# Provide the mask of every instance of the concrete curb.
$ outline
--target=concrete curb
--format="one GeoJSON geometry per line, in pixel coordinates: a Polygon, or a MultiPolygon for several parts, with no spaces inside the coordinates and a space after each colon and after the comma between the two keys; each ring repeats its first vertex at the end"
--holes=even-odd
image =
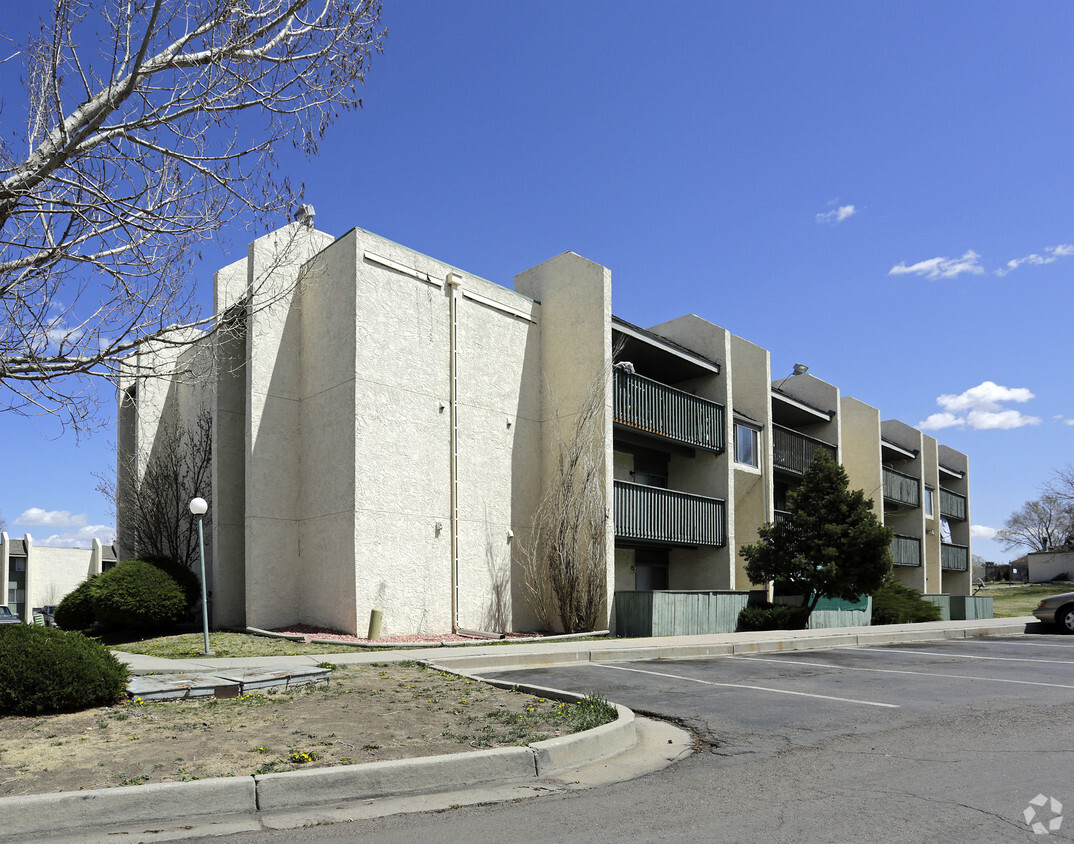
{"type": "Polygon", "coordinates": [[[185,783],[163,783],[96,790],[10,797],[0,799],[0,815],[5,836],[53,835],[106,826],[117,826],[169,820],[178,821],[199,816],[219,816],[250,812],[256,805],[256,790],[254,777],[208,779],[185,783]]]}
{"type": "MultiPolygon", "coordinates": [[[[516,747],[271,774],[209,779],[186,783],[166,783],[72,792],[0,798],[0,816],[4,835],[61,837],[72,832],[129,825],[181,823],[195,824],[224,816],[254,818],[263,813],[314,807],[328,809],[356,801],[453,791],[480,785],[522,782],[614,756],[632,747],[636,739],[634,713],[617,704],[618,720],[595,729],[516,747]]],[[[542,689],[547,697],[573,699],[577,696],[542,689]]]]}
{"type": "Polygon", "coordinates": [[[620,640],[572,650],[538,650],[495,653],[436,655],[436,667],[482,679],[481,672],[514,670],[541,667],[554,667],[591,662],[612,663],[644,660],[701,658],[739,654],[773,653],[822,648],[848,647],[1013,635],[1025,632],[1026,626],[1035,622],[1031,617],[957,622],[941,622],[799,631],[774,631],[770,633],[742,633],[707,636],[669,637],[666,645],[653,640],[620,640]]]}

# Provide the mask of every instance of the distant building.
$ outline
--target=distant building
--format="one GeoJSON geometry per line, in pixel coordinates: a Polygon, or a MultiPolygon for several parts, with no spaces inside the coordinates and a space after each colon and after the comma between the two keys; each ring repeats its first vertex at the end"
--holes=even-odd
{"type": "Polygon", "coordinates": [[[31,612],[36,607],[58,604],[62,598],[91,576],[101,573],[116,562],[115,548],[94,538],[91,549],[59,548],[37,545],[28,533],[21,539],[13,539],[5,532],[0,532],[0,579],[7,604],[14,614],[27,622],[32,621],[31,612]]]}
{"type": "MultiPolygon", "coordinates": [[[[805,372],[772,381],[769,351],[693,314],[644,329],[612,315],[611,271],[569,251],[520,274],[510,290],[357,228],[337,239],[296,223],[253,242],[246,256],[215,274],[215,308],[237,326],[210,346],[168,352],[204,375],[167,382],[130,379],[121,386],[118,441],[121,461],[147,464],[161,419],[188,419],[207,406],[214,418],[210,584],[215,625],[272,627],[300,622],[362,633],[372,608],[383,609],[383,632],[532,629],[537,623],[525,597],[518,560],[556,460],[555,443],[595,385],[605,395],[601,415],[609,619],[616,591],[659,589],[718,590],[765,588],[748,582],[738,548],[757,539],[760,525],[783,517],[787,499],[817,449],[827,450],[846,467],[853,487],[864,489],[896,536],[892,548],[899,580],[929,593],[970,594],[969,478],[967,457],[805,372]]],[[[149,353],[131,360],[131,366],[154,364],[149,353]]]]}

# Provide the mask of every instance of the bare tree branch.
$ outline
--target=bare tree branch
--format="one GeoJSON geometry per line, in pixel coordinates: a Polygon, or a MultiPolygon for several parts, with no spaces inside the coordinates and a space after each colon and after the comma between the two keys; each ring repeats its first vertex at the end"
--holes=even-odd
{"type": "Polygon", "coordinates": [[[219,327],[195,306],[193,275],[199,244],[232,226],[276,228],[299,201],[299,193],[278,173],[272,152],[286,139],[307,155],[315,155],[320,137],[341,112],[361,106],[358,88],[386,33],[379,28],[380,0],[192,0],[170,3],[159,0],[97,5],[86,0],[55,0],[52,17],[20,50],[26,67],[24,129],[4,128],[0,159],[0,410],[54,413],[78,430],[92,423],[94,409],[93,375],[114,379],[122,358],[151,343],[188,343],[219,327]]]}

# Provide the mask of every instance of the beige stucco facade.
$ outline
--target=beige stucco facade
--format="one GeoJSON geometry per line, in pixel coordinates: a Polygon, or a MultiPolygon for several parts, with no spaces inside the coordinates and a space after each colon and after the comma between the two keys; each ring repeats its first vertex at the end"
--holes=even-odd
{"type": "MultiPolygon", "coordinates": [[[[801,473],[787,459],[823,447],[833,451],[887,519],[883,477],[885,426],[879,412],[807,373],[772,381],[769,351],[693,314],[645,330],[612,316],[612,271],[573,253],[566,252],[516,276],[511,290],[358,228],[335,238],[298,223],[254,241],[246,255],[215,274],[215,309],[230,319],[233,329],[205,343],[212,366],[201,378],[127,386],[121,394],[119,449],[151,449],[154,428],[169,415],[209,406],[214,422],[210,587],[215,625],[270,628],[299,623],[364,634],[371,610],[383,610],[383,633],[531,629],[539,623],[526,599],[520,567],[536,510],[554,473],[558,442],[569,430],[577,410],[595,389],[604,398],[599,420],[603,505],[607,513],[607,625],[612,623],[615,592],[645,587],[714,590],[764,588],[746,580],[739,547],[756,540],[759,526],[779,516],[780,504],[801,473]]],[[[920,484],[949,485],[938,473],[945,454],[954,492],[968,492],[965,459],[904,425],[896,433],[918,450],[910,460],[920,484]]],[[[939,544],[906,579],[936,591],[963,583],[940,570],[939,544]]],[[[891,511],[900,528],[925,543],[925,515],[891,511]]]]}

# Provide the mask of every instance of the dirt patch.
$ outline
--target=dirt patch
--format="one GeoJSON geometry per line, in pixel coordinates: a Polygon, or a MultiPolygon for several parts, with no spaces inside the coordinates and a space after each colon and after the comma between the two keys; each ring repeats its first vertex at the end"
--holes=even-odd
{"type": "Polygon", "coordinates": [[[606,713],[594,719],[593,706],[570,705],[498,689],[409,663],[336,667],[329,682],[280,694],[254,694],[230,700],[139,702],[60,715],[0,718],[0,796],[20,795],[254,774],[469,751],[478,748],[518,745],[584,729],[614,718],[606,713]]]}

